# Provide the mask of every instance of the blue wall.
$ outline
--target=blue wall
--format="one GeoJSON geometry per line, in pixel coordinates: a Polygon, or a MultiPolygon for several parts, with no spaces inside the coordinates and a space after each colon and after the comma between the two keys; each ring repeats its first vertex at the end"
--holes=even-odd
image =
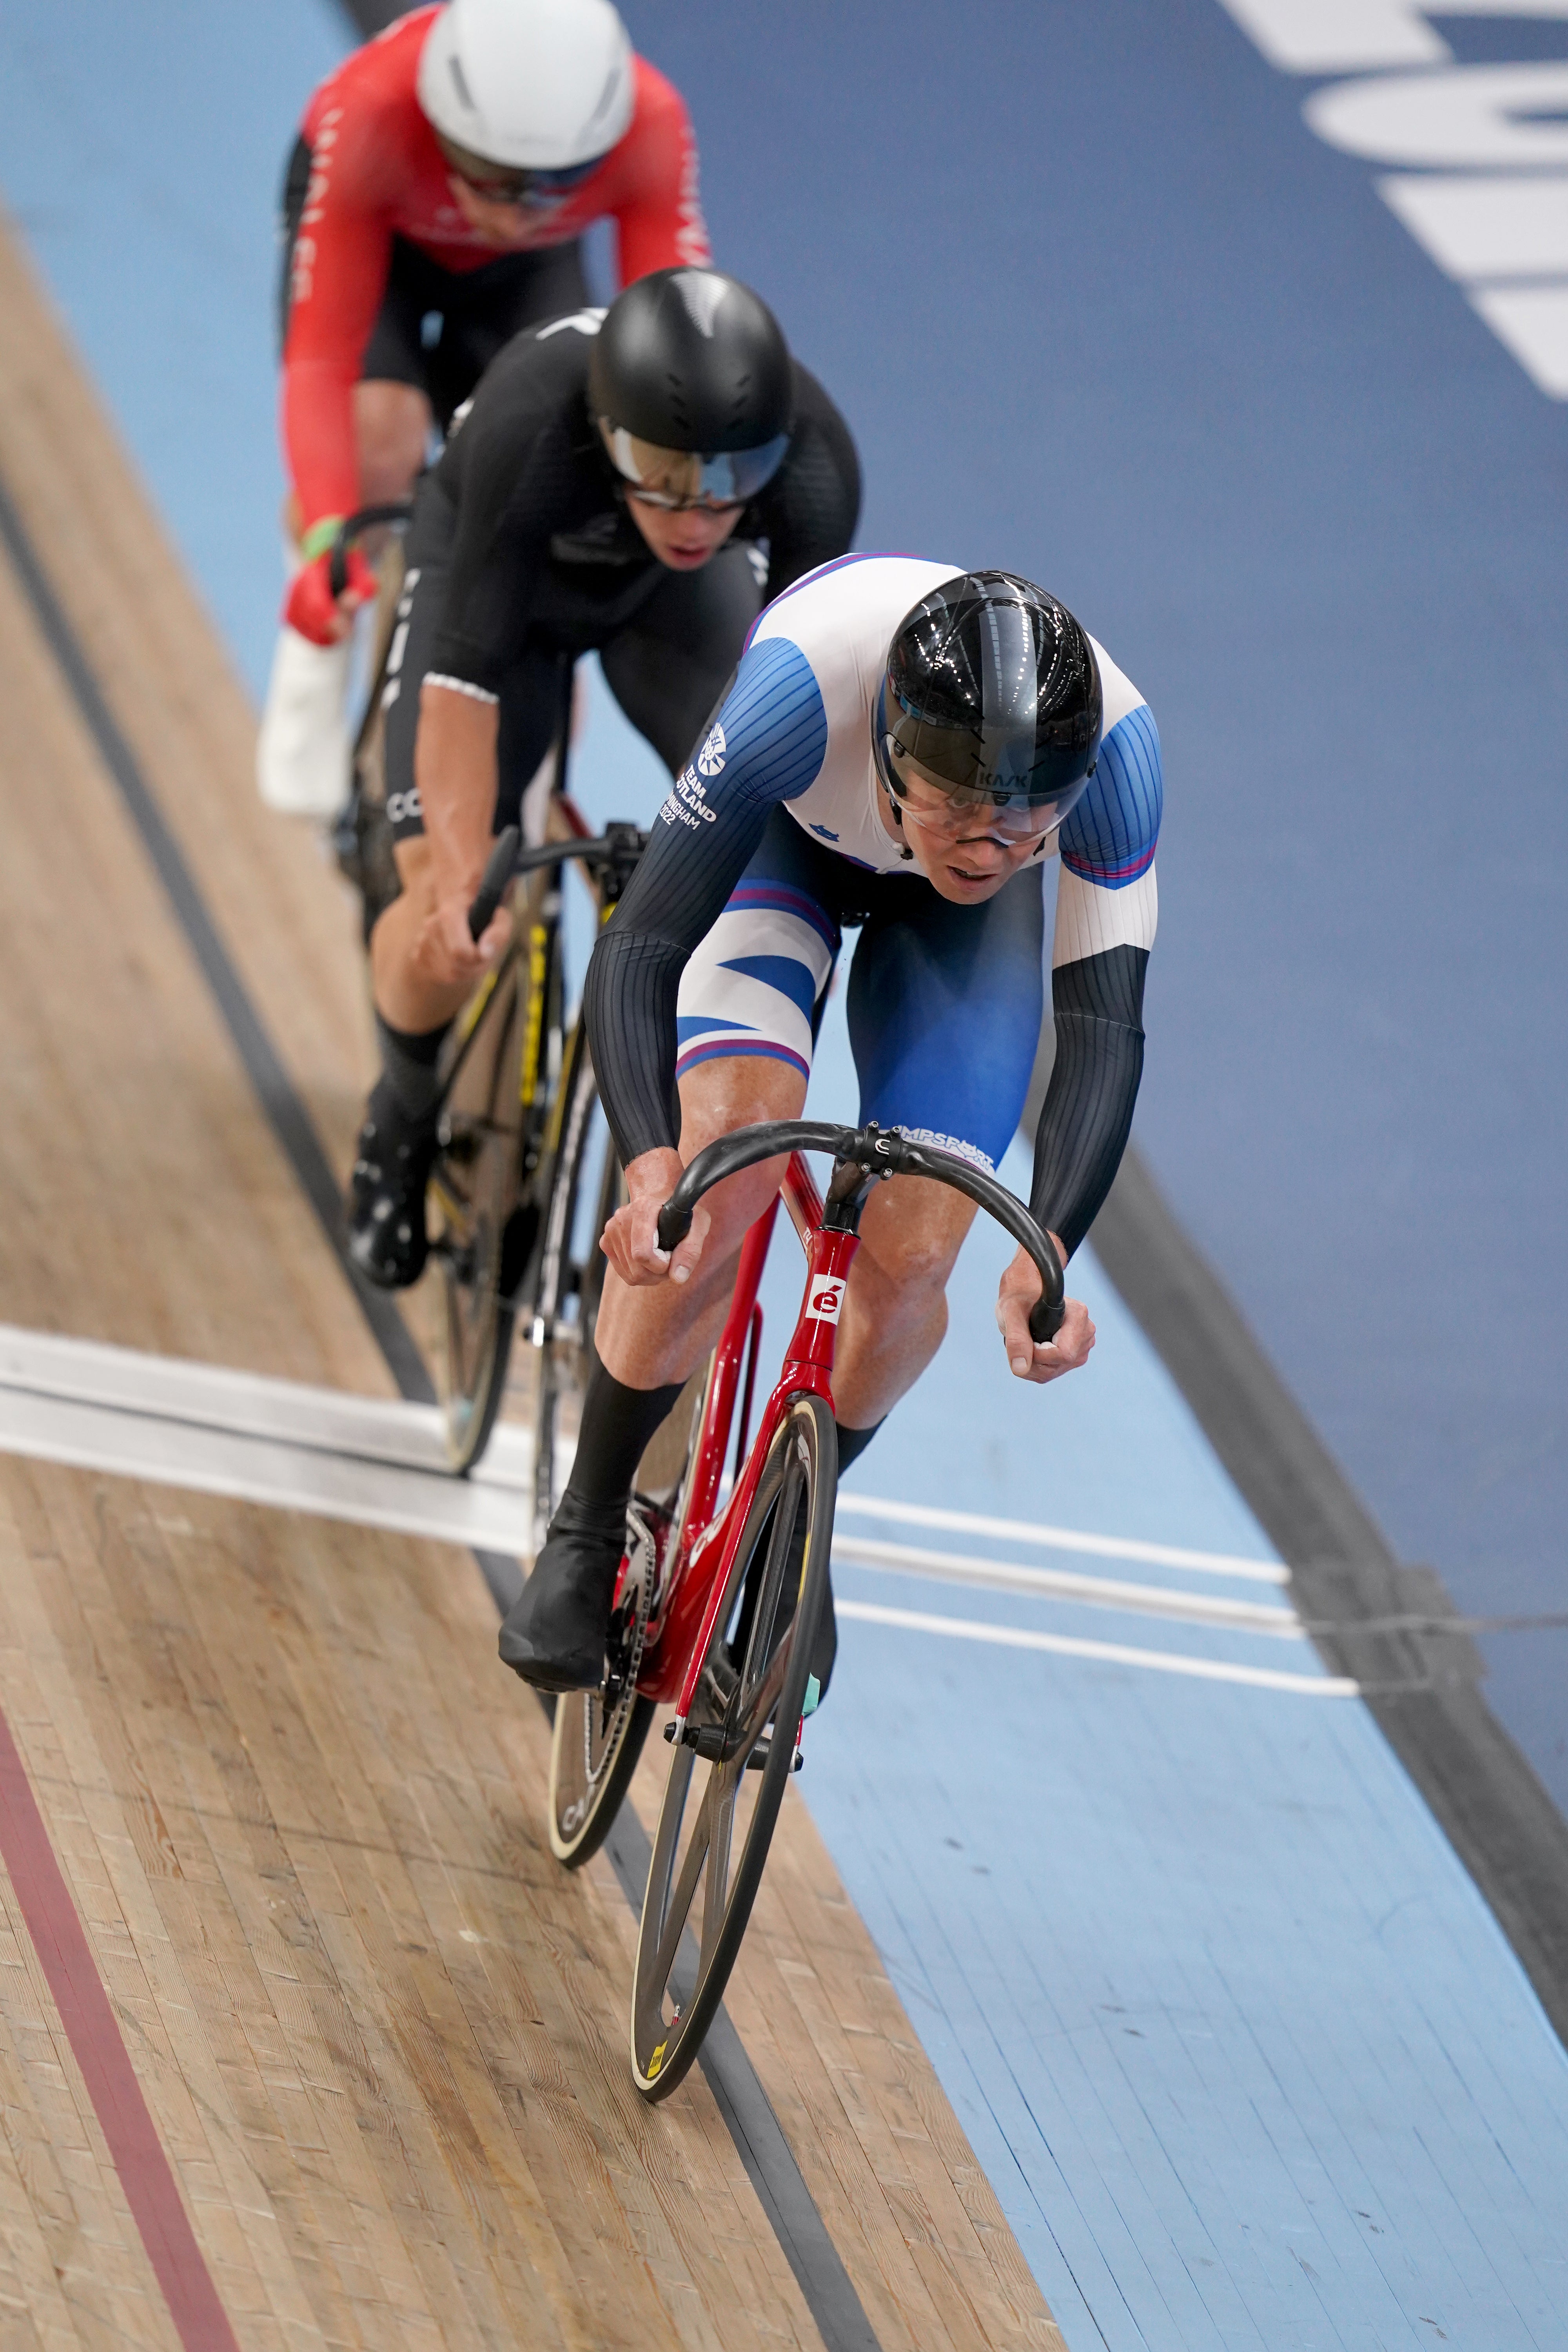
{"type": "MultiPolygon", "coordinates": [[[[1404,1556],[1434,1561],[1465,1606],[1497,1612],[1568,1608],[1568,1256],[1563,1213],[1568,1020],[1568,667],[1563,664],[1565,424],[1382,205],[1366,164],[1323,148],[1300,122],[1302,87],[1269,68],[1214,0],[823,5],[696,0],[668,13],[631,5],[635,34],[689,91],[721,259],[766,287],[803,351],[841,396],[863,444],[869,490],[862,542],[1013,564],[1061,593],[1145,690],[1160,719],[1170,792],[1139,1138],[1187,1223],[1404,1556]]],[[[1565,1805],[1568,1633],[1490,1640],[1491,1700],[1565,1805]]],[[[1465,56],[1536,54],[1568,29],[1444,24],[1465,56]]]]}

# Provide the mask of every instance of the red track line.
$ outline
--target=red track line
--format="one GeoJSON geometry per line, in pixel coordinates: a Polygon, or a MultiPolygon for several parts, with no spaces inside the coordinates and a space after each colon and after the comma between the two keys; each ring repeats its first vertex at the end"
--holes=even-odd
{"type": "Polygon", "coordinates": [[[0,1852],[142,2238],[185,2352],[238,2352],[237,2339],[196,2240],[4,1711],[0,1709],[0,1852]]]}

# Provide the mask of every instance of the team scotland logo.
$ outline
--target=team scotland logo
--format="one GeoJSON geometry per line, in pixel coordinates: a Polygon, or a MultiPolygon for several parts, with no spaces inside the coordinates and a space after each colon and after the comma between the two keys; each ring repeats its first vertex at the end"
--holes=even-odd
{"type": "Polygon", "coordinates": [[[710,777],[718,775],[723,770],[726,747],[726,740],[721,726],[715,723],[699,751],[696,762],[697,769],[704,776],[710,777]]]}

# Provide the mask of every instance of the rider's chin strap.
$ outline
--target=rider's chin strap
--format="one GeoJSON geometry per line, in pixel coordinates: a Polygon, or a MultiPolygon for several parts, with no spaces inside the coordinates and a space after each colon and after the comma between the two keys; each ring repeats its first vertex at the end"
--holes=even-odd
{"type": "MultiPolygon", "coordinates": [[[[901,836],[903,830],[902,815],[897,797],[885,779],[879,778],[884,791],[889,800],[894,824],[899,829],[901,836]]],[[[900,858],[906,862],[913,862],[913,854],[906,841],[900,840],[900,858]]]]}

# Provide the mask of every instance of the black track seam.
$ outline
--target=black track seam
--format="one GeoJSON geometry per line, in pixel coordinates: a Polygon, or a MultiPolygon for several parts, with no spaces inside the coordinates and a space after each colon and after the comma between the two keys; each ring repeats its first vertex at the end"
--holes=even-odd
{"type": "MultiPolygon", "coordinates": [[[[428,1403],[435,1394],[427,1369],[391,1298],[364,1284],[345,1254],[341,1194],[317,1132],[216,930],[195,878],[109,706],[5,486],[0,482],[0,535],[48,647],[135,826],[274,1132],[354,1294],[399,1391],[406,1400],[428,1403]]],[[[879,2344],[735,2028],[721,2008],[698,2061],[828,2352],[880,2352],[879,2344]]],[[[614,1832],[607,1851],[633,1910],[640,1909],[650,1854],[647,1834],[627,1812],[614,1832]]],[[[508,1607],[522,1586],[519,1564],[502,1554],[474,1554],[498,1608],[508,1607]]]]}
{"type": "Polygon", "coordinates": [[[279,1144],[305,1192],[403,1395],[432,1402],[435,1391],[413,1340],[391,1300],[364,1283],[345,1255],[341,1192],[307,1110],[287,1074],[207,911],[193,876],[109,708],[83,651],[55,594],[7,490],[0,484],[0,535],[50,650],[140,835],[279,1144]]]}
{"type": "Polygon", "coordinates": [[[1568,2044],[1568,1825],[1520,1749],[1486,1704],[1478,1685],[1485,1665],[1468,1633],[1430,1622],[1459,1615],[1435,1569],[1399,1562],[1373,1517],[1250,1331],[1219,1278],[1176,1221],[1140,1154],[1131,1148],[1090,1234],[1100,1261],[1154,1347],[1237,1486],[1291,1571],[1291,1590],[1330,1671],[1357,1678],[1374,1717],[1501,1926],[1561,2039],[1568,2044]]]}

